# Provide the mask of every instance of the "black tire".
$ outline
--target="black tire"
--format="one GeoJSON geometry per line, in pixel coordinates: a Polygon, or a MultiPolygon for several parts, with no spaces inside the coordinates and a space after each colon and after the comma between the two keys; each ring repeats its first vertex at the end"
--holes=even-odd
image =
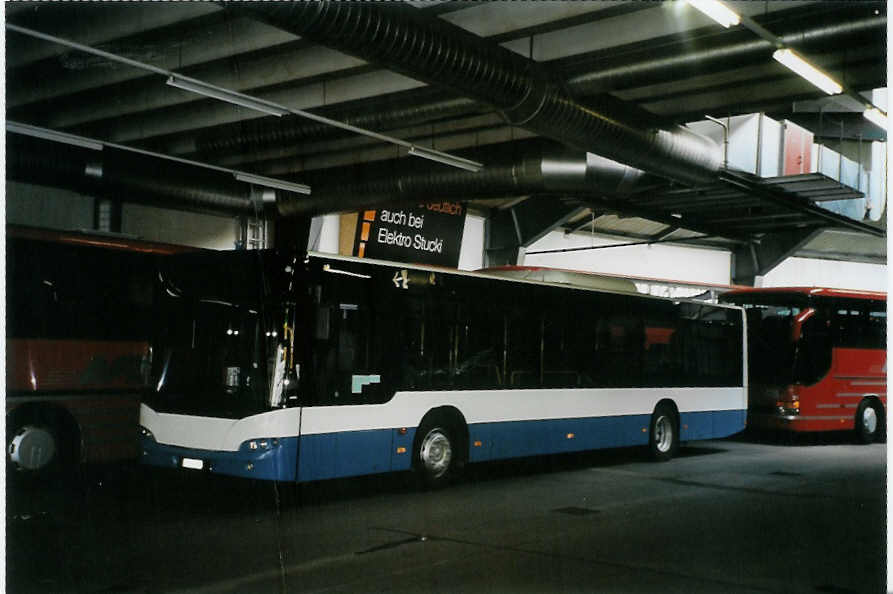
{"type": "Polygon", "coordinates": [[[460,447],[459,432],[448,424],[439,420],[424,422],[418,429],[415,440],[413,465],[424,486],[434,489],[443,487],[449,484],[458,476],[463,465],[460,447]]]}
{"type": "Polygon", "coordinates": [[[857,442],[864,444],[871,444],[880,439],[884,427],[883,416],[883,412],[878,404],[872,400],[866,399],[861,401],[857,410],[855,417],[855,431],[857,442]]]}
{"type": "Polygon", "coordinates": [[[653,460],[663,462],[672,459],[675,455],[679,446],[679,423],[678,416],[673,407],[665,403],[661,403],[655,409],[651,418],[649,430],[649,450],[653,460]]]}

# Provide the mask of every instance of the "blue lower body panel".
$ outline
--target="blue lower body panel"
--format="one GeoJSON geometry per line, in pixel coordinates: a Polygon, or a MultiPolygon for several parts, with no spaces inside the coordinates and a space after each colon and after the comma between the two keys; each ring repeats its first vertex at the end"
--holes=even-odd
{"type": "Polygon", "coordinates": [[[204,468],[211,472],[241,477],[281,481],[296,481],[298,437],[280,439],[268,448],[255,450],[243,449],[234,452],[226,451],[211,451],[160,444],[151,439],[143,438],[141,462],[150,465],[171,468],[183,467],[183,459],[201,460],[204,468]]]}
{"type": "Polygon", "coordinates": [[[297,481],[309,481],[408,470],[411,466],[415,429],[408,429],[403,435],[398,428],[308,435],[301,436],[297,481]]]}
{"type": "Polygon", "coordinates": [[[746,410],[737,410],[715,411],[684,413],[680,413],[680,425],[681,439],[685,441],[691,440],[723,438],[743,431],[746,425],[746,410]]]}
{"type": "Polygon", "coordinates": [[[623,447],[647,444],[650,415],[631,415],[627,416],[566,419],[475,424],[468,427],[470,444],[469,461],[474,462],[598,449],[602,448],[623,447]]]}

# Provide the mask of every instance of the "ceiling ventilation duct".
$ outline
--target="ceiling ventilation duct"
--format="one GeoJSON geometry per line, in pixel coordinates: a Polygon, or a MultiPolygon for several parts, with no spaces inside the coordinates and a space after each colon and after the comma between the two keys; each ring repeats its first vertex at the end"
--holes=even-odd
{"type": "MultiPolygon", "coordinates": [[[[728,69],[730,65],[744,65],[768,58],[775,46],[763,39],[754,39],[665,55],[634,55],[625,63],[613,63],[574,74],[567,80],[566,87],[576,96],[593,94],[675,80],[683,73],[690,75],[713,69],[728,69]]],[[[236,150],[262,151],[273,147],[286,147],[298,142],[347,135],[343,130],[310,121],[298,116],[288,116],[281,118],[260,118],[222,125],[200,132],[184,146],[163,137],[150,144],[162,151],[176,154],[196,152],[203,155],[229,154],[236,150]]],[[[455,117],[490,111],[489,107],[469,98],[441,98],[442,92],[427,89],[403,94],[387,105],[352,105],[349,110],[320,108],[319,113],[359,127],[379,131],[412,125],[440,118],[455,117]]],[[[878,15],[845,23],[821,24],[784,32],[779,35],[785,44],[808,50],[826,45],[847,43],[863,35],[883,35],[886,30],[886,15],[878,15]]]]}
{"type": "Polygon", "coordinates": [[[659,175],[695,185],[713,181],[721,165],[721,150],[711,141],[680,128],[673,131],[643,129],[624,123],[618,114],[578,103],[560,84],[551,80],[538,64],[506,49],[486,41],[444,21],[429,20],[414,9],[397,3],[347,2],[265,2],[242,5],[236,10],[248,10],[275,26],[430,84],[448,87],[500,110],[510,122],[583,151],[593,152],[659,175]]]}
{"type": "Polygon", "coordinates": [[[262,201],[252,200],[251,185],[234,180],[231,175],[105,147],[102,152],[49,141],[22,137],[15,134],[7,134],[7,179],[40,185],[70,189],[101,196],[114,196],[122,200],[176,209],[251,214],[262,207],[262,201]]]}
{"type": "Polygon", "coordinates": [[[520,142],[491,145],[462,155],[478,159],[488,157],[488,165],[478,173],[414,163],[402,159],[323,171],[307,178],[316,189],[311,196],[278,201],[277,206],[281,215],[291,216],[355,210],[388,205],[413,204],[438,200],[512,196],[538,194],[565,194],[575,196],[622,194],[640,188],[647,175],[642,171],[597,155],[572,150],[553,142],[536,139],[520,142]]]}

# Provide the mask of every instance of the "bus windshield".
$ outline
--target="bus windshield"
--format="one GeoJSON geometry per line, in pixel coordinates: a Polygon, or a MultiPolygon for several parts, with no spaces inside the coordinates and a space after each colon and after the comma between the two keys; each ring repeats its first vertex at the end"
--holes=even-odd
{"type": "MultiPolygon", "coordinates": [[[[294,362],[293,347],[285,342],[294,336],[294,305],[282,299],[288,274],[285,261],[272,252],[247,252],[224,258],[214,252],[172,257],[165,262],[159,274],[160,311],[159,332],[154,339],[153,384],[146,401],[158,411],[229,418],[238,418],[287,405],[289,401],[279,390],[283,382],[274,381],[278,363],[284,359],[285,351],[290,350],[290,370],[294,376],[299,373],[299,363],[294,362]]],[[[279,374],[285,373],[280,363],[279,374]]]]}
{"type": "Polygon", "coordinates": [[[796,349],[792,337],[792,331],[795,319],[801,312],[801,308],[787,305],[767,305],[745,304],[748,320],[749,348],[749,366],[751,379],[759,384],[770,385],[787,385],[794,382],[795,355],[796,349]]]}
{"type": "Polygon", "coordinates": [[[740,304],[747,310],[749,343],[749,374],[752,382],[758,385],[773,386],[785,386],[795,384],[811,385],[821,379],[829,371],[831,359],[831,347],[827,313],[824,309],[810,310],[809,300],[788,295],[772,296],[763,294],[758,296],[736,296],[724,300],[740,304]],[[795,332],[798,323],[801,331],[795,332]]]}

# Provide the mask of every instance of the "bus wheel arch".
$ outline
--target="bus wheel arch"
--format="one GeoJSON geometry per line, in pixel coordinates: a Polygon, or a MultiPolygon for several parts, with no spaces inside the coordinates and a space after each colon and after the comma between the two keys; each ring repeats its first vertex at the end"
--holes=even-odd
{"type": "Polygon", "coordinates": [[[69,412],[58,406],[42,404],[25,404],[16,408],[7,415],[7,427],[6,454],[8,467],[30,477],[40,477],[72,468],[80,461],[82,451],[79,424],[69,412]]]}
{"type": "Polygon", "coordinates": [[[855,431],[857,439],[860,443],[868,444],[881,440],[885,436],[886,428],[886,416],[884,406],[880,399],[875,396],[870,396],[862,399],[857,408],[855,419],[855,431]]]}
{"type": "Polygon", "coordinates": [[[434,408],[426,413],[419,424],[415,435],[413,447],[413,468],[428,488],[439,488],[447,485],[460,474],[468,459],[468,433],[467,422],[459,410],[450,406],[434,408]]]}
{"type": "Polygon", "coordinates": [[[652,459],[656,461],[667,461],[674,457],[678,450],[680,441],[680,416],[675,402],[669,399],[663,399],[656,404],[649,423],[649,451],[652,459]]]}

